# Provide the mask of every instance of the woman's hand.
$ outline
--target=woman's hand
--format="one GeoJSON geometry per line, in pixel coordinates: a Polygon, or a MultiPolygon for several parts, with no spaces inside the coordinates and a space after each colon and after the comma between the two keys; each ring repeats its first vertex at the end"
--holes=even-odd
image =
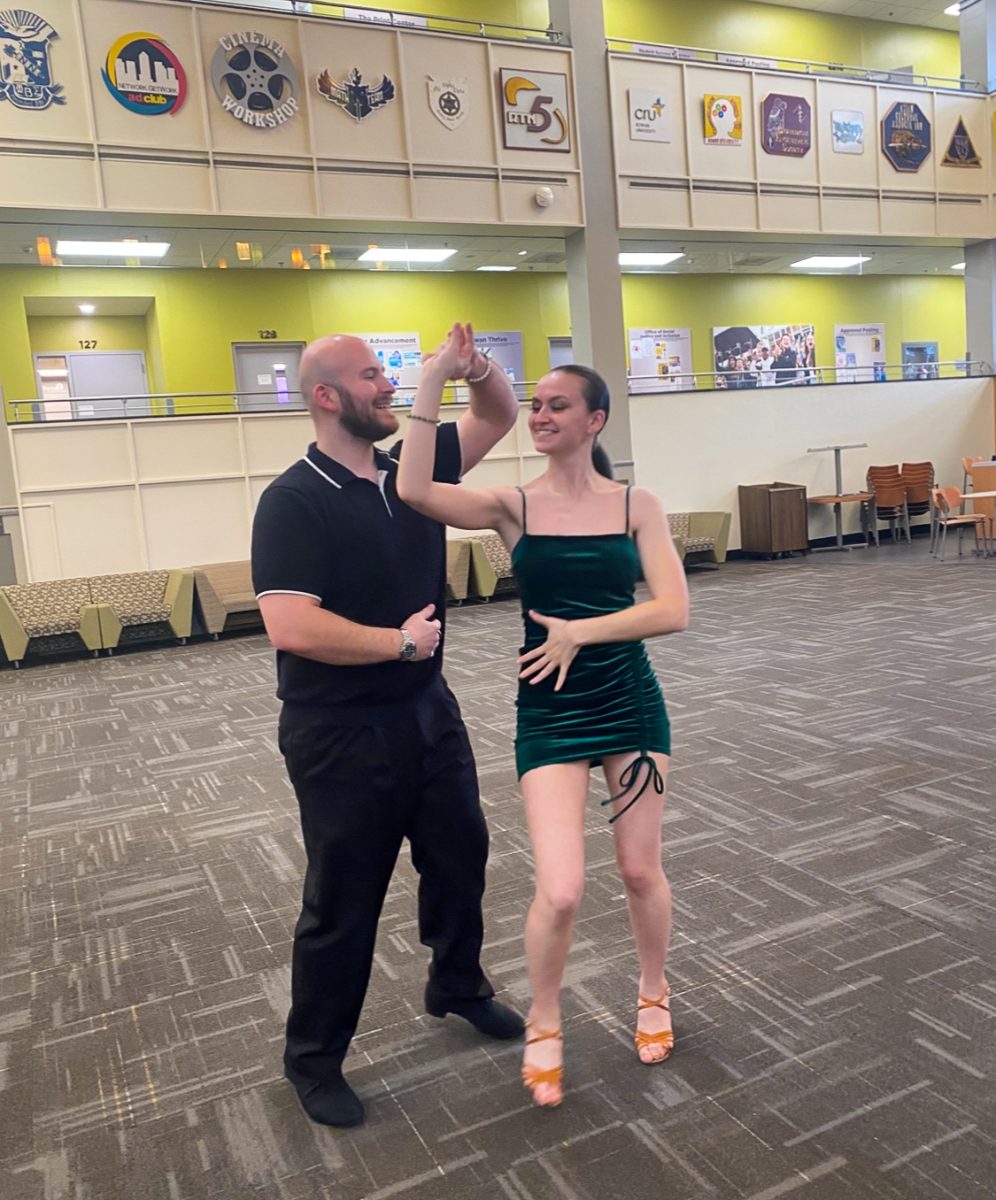
{"type": "Polygon", "coordinates": [[[518,678],[529,679],[530,684],[536,684],[557,670],[557,677],[553,691],[560,690],[570,666],[581,647],[575,639],[570,621],[555,617],[542,615],[534,610],[529,610],[529,617],[548,631],[546,641],[540,646],[520,656],[517,661],[522,668],[518,678]]]}
{"type": "Polygon", "coordinates": [[[465,325],[458,322],[450,330],[445,341],[432,353],[423,357],[423,369],[435,370],[444,380],[463,380],[469,372],[476,350],[473,338],[473,330],[469,323],[465,325]]]}

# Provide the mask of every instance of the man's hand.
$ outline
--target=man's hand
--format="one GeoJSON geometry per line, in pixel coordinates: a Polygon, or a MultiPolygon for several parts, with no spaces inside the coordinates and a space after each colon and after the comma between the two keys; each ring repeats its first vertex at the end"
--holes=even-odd
{"type": "Polygon", "coordinates": [[[560,690],[569,668],[580,648],[573,635],[572,622],[559,618],[540,614],[534,610],[530,610],[529,615],[532,620],[547,629],[547,639],[542,645],[520,656],[517,661],[522,668],[519,675],[520,679],[528,679],[531,684],[536,684],[556,670],[557,674],[554,691],[560,690]]]}
{"type": "Polygon", "coordinates": [[[435,604],[429,604],[411,616],[403,622],[403,627],[407,630],[417,646],[413,661],[422,661],[433,656],[440,643],[441,633],[441,622],[437,619],[431,619],[435,609],[435,604]]]}

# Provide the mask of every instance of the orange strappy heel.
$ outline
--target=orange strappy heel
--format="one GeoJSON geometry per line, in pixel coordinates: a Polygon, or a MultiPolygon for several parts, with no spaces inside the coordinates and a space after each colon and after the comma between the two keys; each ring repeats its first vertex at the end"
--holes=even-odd
{"type": "MultiPolygon", "coordinates": [[[[563,1065],[546,1068],[541,1068],[529,1063],[522,1063],[522,1081],[532,1094],[534,1101],[542,1107],[556,1107],[561,1103],[563,1091],[563,1065]],[[554,1101],[543,1104],[536,1099],[536,1088],[545,1084],[554,1086],[561,1090],[561,1097],[554,1101]]],[[[530,1027],[527,1021],[526,1046],[550,1039],[564,1040],[560,1027],[551,1031],[543,1031],[530,1027]]]]}
{"type": "MultiPolygon", "coordinates": [[[[638,1054],[641,1049],[650,1046],[662,1046],[665,1051],[663,1057],[646,1062],[641,1056],[640,1061],[648,1065],[655,1065],[666,1060],[673,1049],[674,1043],[674,1034],[672,1029],[658,1031],[653,1033],[642,1031],[638,1025],[635,1034],[635,1043],[638,1054]]],[[[649,998],[640,994],[638,998],[638,1013],[649,1008],[659,1008],[670,1013],[670,1009],[668,1001],[670,994],[670,987],[667,983],[663,992],[658,999],[649,998]]]]}

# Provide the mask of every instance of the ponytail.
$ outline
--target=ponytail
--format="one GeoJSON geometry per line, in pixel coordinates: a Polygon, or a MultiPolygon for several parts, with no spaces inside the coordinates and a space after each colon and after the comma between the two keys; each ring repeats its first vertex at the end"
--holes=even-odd
{"type": "Polygon", "coordinates": [[[612,464],[608,454],[596,439],[592,446],[592,463],[597,473],[610,480],[614,480],[614,474],[612,464]]]}

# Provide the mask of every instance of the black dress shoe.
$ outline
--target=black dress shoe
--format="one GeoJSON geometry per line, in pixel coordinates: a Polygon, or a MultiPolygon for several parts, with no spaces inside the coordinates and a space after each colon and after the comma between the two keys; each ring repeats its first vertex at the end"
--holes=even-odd
{"type": "Polygon", "coordinates": [[[365,1118],[364,1106],[353,1090],[341,1075],[332,1079],[317,1080],[302,1076],[285,1067],[285,1076],[293,1085],[303,1108],[311,1120],[322,1125],[345,1128],[361,1124],[365,1118]]]}
{"type": "Polygon", "coordinates": [[[498,1039],[514,1039],[522,1036],[525,1028],[523,1020],[515,1011],[492,998],[457,999],[434,996],[426,991],[426,1010],[430,1015],[441,1018],[451,1013],[467,1020],[473,1027],[486,1036],[498,1039]]]}

